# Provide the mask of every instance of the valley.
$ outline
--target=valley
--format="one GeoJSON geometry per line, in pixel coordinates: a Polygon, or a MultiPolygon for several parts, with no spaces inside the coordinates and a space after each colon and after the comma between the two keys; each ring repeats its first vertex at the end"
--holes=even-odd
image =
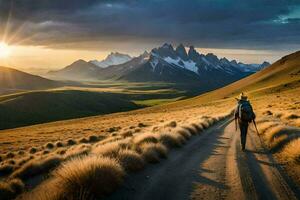
{"type": "MultiPolygon", "coordinates": [[[[163,184],[179,186],[181,182],[175,182],[167,176],[176,177],[176,170],[165,172],[169,167],[184,162],[189,162],[185,169],[191,172],[182,183],[182,190],[176,190],[184,199],[188,199],[190,194],[193,199],[212,198],[223,197],[228,199],[233,192],[243,198],[249,198],[254,195],[258,198],[266,197],[271,194],[273,198],[297,199],[299,195],[299,114],[300,109],[298,100],[300,84],[299,69],[300,52],[295,53],[282,58],[263,70],[222,88],[191,98],[131,111],[56,122],[0,131],[1,155],[2,160],[0,170],[3,178],[8,177],[12,178],[7,187],[15,181],[21,181],[25,186],[24,190],[29,190],[21,198],[30,199],[56,199],[65,194],[72,195],[79,195],[77,186],[73,188],[65,184],[64,180],[80,181],[79,187],[88,188],[94,184],[104,186],[108,184],[112,184],[108,189],[109,193],[100,193],[96,190],[89,190],[88,195],[99,197],[105,196],[109,199],[116,199],[118,195],[129,196],[136,193],[128,192],[128,184],[140,195],[146,198],[154,194],[158,197],[171,197],[174,192],[172,188],[156,186],[163,184]],[[234,132],[233,124],[229,122],[236,104],[235,97],[242,91],[247,93],[257,115],[258,135],[252,127],[248,137],[250,141],[244,154],[239,149],[238,134],[234,132]],[[89,166],[95,166],[100,177],[102,173],[109,174],[107,181],[99,181],[97,176],[90,176],[89,166]],[[151,180],[148,193],[138,186],[144,185],[145,179],[144,172],[151,180]],[[165,174],[157,179],[148,170],[165,174]],[[232,180],[240,180],[239,190],[232,180]],[[183,155],[193,153],[198,152],[199,157],[183,155]],[[283,192],[279,192],[283,189],[288,192],[286,196],[282,196],[283,192]],[[225,159],[228,165],[221,165],[225,159]],[[46,191],[57,191],[52,194],[46,191]],[[170,158],[166,155],[170,150],[170,158]],[[198,184],[194,184],[194,180],[198,180],[198,184]],[[79,172],[74,175],[72,170],[79,172]],[[70,174],[64,172],[69,169],[70,174]],[[223,151],[228,147],[228,151],[223,151]]],[[[142,88],[150,93],[156,92],[153,88],[137,83],[132,89],[136,94],[140,92],[137,88],[142,88]]],[[[163,88],[155,88],[165,92],[171,92],[163,88]]],[[[96,87],[91,90],[100,90],[96,87]]],[[[184,169],[180,166],[178,170],[184,169]]],[[[112,85],[105,89],[110,89],[112,85]]]]}
{"type": "Polygon", "coordinates": [[[192,96],[197,94],[196,92],[188,91],[183,87],[173,85],[164,83],[137,83],[113,82],[104,82],[98,83],[94,82],[92,83],[81,83],[76,86],[66,86],[44,90],[34,90],[19,92],[14,94],[4,95],[0,96],[0,129],[12,128],[36,124],[54,121],[84,117],[103,114],[107,114],[117,112],[123,112],[174,101],[192,96]]]}
{"type": "Polygon", "coordinates": [[[300,200],[300,1],[294,0],[271,1],[267,0],[250,1],[230,0],[217,1],[147,0],[106,1],[84,0],[69,1],[53,0],[0,0],[0,200],[300,200]]]}
{"type": "Polygon", "coordinates": [[[225,58],[220,58],[210,53],[206,55],[198,53],[192,45],[187,52],[182,43],[175,48],[170,44],[165,43],[161,46],[152,49],[150,53],[145,52],[136,57],[116,52],[109,54],[103,61],[93,60],[87,62],[80,59],[58,71],[49,71],[44,77],[36,76],[10,68],[0,67],[0,117],[1,121],[0,129],[7,129],[55,121],[126,111],[173,102],[195,96],[216,89],[254,73],[268,66],[267,62],[260,64],[245,64],[234,60],[230,61],[225,58]]]}

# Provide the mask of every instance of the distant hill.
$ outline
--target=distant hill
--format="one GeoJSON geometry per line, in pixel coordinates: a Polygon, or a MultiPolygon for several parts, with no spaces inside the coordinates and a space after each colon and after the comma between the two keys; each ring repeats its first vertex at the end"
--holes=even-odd
{"type": "Polygon", "coordinates": [[[46,75],[54,79],[58,79],[77,80],[87,80],[94,79],[94,78],[101,70],[102,69],[92,63],[87,62],[81,59],[76,61],[71,64],[60,70],[55,71],[51,71],[46,75]]]}
{"type": "Polygon", "coordinates": [[[73,90],[59,90],[55,91],[45,91],[29,92],[4,96],[0,98],[0,129],[4,129],[17,127],[54,121],[68,119],[104,114],[133,110],[139,108],[136,104],[127,99],[123,95],[108,93],[73,90]]]}
{"type": "Polygon", "coordinates": [[[26,90],[43,89],[57,87],[62,85],[61,83],[54,81],[38,76],[29,74],[12,68],[4,67],[0,67],[0,90],[14,89],[17,90],[26,90]]]}

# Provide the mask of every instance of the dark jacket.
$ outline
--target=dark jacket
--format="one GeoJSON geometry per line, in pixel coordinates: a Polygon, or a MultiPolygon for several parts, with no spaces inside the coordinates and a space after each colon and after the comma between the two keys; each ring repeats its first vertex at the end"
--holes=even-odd
{"type": "MultiPolygon", "coordinates": [[[[238,119],[239,121],[239,123],[247,123],[249,122],[244,122],[241,120],[240,119],[240,115],[239,117],[240,112],[239,114],[240,105],[244,103],[249,103],[251,107],[251,105],[250,102],[247,100],[239,100],[235,110],[234,115],[235,119],[238,119]]],[[[255,114],[253,111],[254,117],[255,119],[255,114]]]]}

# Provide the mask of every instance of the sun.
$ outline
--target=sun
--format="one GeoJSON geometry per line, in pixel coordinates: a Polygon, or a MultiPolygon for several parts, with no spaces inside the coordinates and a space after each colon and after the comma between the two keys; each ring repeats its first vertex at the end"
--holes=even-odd
{"type": "Polygon", "coordinates": [[[11,52],[10,48],[6,43],[2,42],[0,42],[0,58],[5,58],[9,57],[9,56],[11,52]]]}

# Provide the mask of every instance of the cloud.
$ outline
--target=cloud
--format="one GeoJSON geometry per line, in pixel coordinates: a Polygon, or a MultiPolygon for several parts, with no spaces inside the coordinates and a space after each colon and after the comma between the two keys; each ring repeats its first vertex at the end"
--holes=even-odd
{"type": "Polygon", "coordinates": [[[300,43],[299,33],[300,29],[299,17],[295,11],[300,7],[295,0],[278,0],[274,1],[266,0],[197,0],[193,1],[171,0],[98,0],[68,0],[64,1],[58,0],[0,0],[0,21],[7,21],[10,12],[10,33],[18,32],[13,42],[26,38],[25,44],[44,45],[54,48],[85,48],[90,49],[129,44],[157,44],[165,41],[169,42],[191,44],[199,47],[222,48],[272,49],[280,48],[284,49],[297,48],[300,43]]]}

